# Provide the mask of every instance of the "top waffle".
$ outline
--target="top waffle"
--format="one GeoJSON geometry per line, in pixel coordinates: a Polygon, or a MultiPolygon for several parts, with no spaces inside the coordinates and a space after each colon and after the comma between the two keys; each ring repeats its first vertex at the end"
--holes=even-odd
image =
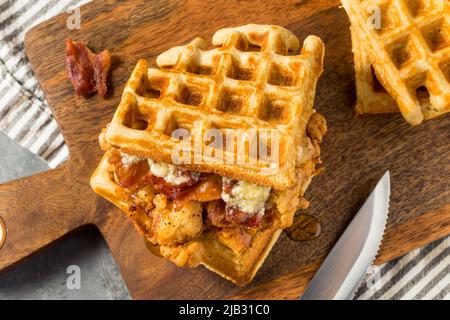
{"type": "Polygon", "coordinates": [[[450,5],[448,0],[342,0],[343,5],[349,16],[356,41],[368,44],[368,50],[376,74],[382,85],[397,103],[400,110],[408,122],[414,125],[420,124],[423,120],[432,118],[450,111],[450,5]]]}
{"type": "Polygon", "coordinates": [[[215,172],[221,175],[262,185],[271,186],[279,190],[285,189],[295,183],[295,168],[296,160],[306,129],[306,125],[312,113],[316,82],[322,71],[323,65],[324,46],[319,38],[311,36],[306,39],[301,53],[294,55],[299,48],[299,42],[295,35],[282,27],[261,25],[249,25],[241,27],[218,30],[213,38],[213,45],[217,47],[209,50],[205,41],[197,37],[188,45],[170,49],[156,58],[159,69],[149,68],[145,60],[139,61],[125,88],[122,100],[106,133],[106,140],[112,145],[120,148],[126,152],[159,161],[178,164],[192,170],[206,172],[215,172]],[[251,153],[248,149],[248,142],[255,137],[247,132],[258,133],[258,148],[268,148],[265,157],[251,153]],[[192,143],[182,142],[172,135],[176,129],[186,130],[193,139],[192,143]],[[209,128],[224,134],[223,146],[214,139],[205,139],[209,128]],[[190,156],[188,162],[174,163],[173,150],[181,150],[190,156]],[[217,161],[219,153],[226,162],[217,161]],[[240,139],[242,134],[249,139],[240,139]]]}

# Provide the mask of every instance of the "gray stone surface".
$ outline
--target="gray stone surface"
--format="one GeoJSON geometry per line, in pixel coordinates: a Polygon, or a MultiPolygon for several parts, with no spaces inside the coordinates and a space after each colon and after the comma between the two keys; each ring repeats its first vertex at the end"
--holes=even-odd
{"type": "MultiPolygon", "coordinates": [[[[122,278],[106,244],[97,230],[93,227],[89,227],[66,237],[10,269],[0,274],[0,299],[129,299],[130,297],[122,278]],[[70,266],[80,267],[80,289],[69,288],[74,274],[66,272],[70,266]]],[[[0,183],[48,170],[46,163],[10,139],[0,132],[0,183]]]]}

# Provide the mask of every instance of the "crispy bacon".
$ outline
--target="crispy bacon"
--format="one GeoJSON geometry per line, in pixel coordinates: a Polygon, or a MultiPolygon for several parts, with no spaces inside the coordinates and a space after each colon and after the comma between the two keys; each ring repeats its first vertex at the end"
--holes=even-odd
{"type": "Polygon", "coordinates": [[[115,174],[117,178],[117,183],[122,187],[128,189],[136,189],[142,187],[146,185],[143,180],[149,172],[149,168],[148,161],[144,160],[134,163],[125,166],[122,161],[122,157],[119,151],[114,149],[110,151],[109,162],[113,165],[115,170],[115,174]]]}
{"type": "MultiPolygon", "coordinates": [[[[261,226],[262,218],[264,214],[264,211],[252,215],[249,213],[243,211],[238,208],[225,205],[224,214],[227,221],[232,224],[239,225],[250,228],[257,228],[261,226]]],[[[238,184],[238,180],[227,179],[229,180],[224,181],[223,186],[223,193],[231,194],[234,187],[238,184]]]]}
{"type": "Polygon", "coordinates": [[[156,190],[172,199],[177,199],[183,196],[187,189],[191,187],[196,184],[200,180],[192,179],[185,183],[178,185],[173,185],[165,181],[164,178],[158,177],[150,173],[149,173],[144,177],[144,181],[153,184],[156,190]]]}
{"type": "Polygon", "coordinates": [[[192,200],[202,202],[208,202],[216,200],[221,199],[221,186],[220,177],[214,174],[207,174],[202,177],[200,182],[190,188],[180,197],[176,199],[182,203],[192,200]]]}
{"type": "Polygon", "coordinates": [[[206,174],[202,175],[197,179],[192,179],[188,182],[180,185],[172,185],[166,182],[163,178],[157,177],[151,174],[149,174],[143,179],[153,184],[156,190],[172,199],[176,201],[176,208],[182,208],[184,203],[191,200],[201,202],[207,202],[220,199],[221,195],[221,186],[217,177],[212,174],[206,174]]]}
{"type": "Polygon", "coordinates": [[[228,228],[234,226],[239,226],[247,228],[258,228],[262,226],[263,214],[259,214],[251,215],[240,210],[232,207],[227,207],[226,203],[222,200],[218,200],[211,202],[207,203],[206,208],[206,217],[208,224],[214,227],[219,228],[228,228]]]}
{"type": "Polygon", "coordinates": [[[192,200],[202,202],[208,202],[221,198],[221,186],[220,177],[213,174],[203,174],[199,176],[192,175],[187,171],[183,174],[190,179],[179,185],[174,185],[167,182],[163,178],[155,176],[150,172],[148,162],[146,159],[125,166],[122,161],[122,154],[117,150],[113,148],[110,152],[109,161],[115,167],[115,174],[117,178],[117,182],[121,187],[133,190],[152,184],[158,192],[163,194],[177,202],[177,207],[181,207],[186,202],[192,200]]]}
{"type": "MultiPolygon", "coordinates": [[[[114,149],[110,151],[109,162],[114,165],[117,181],[120,186],[131,190],[135,190],[150,184],[154,187],[156,191],[175,201],[177,208],[182,208],[184,203],[191,200],[206,203],[206,218],[209,225],[219,228],[227,228],[237,226],[247,228],[257,228],[261,227],[264,214],[263,212],[252,215],[242,211],[234,207],[228,207],[225,202],[221,199],[222,187],[221,178],[214,174],[203,174],[198,177],[185,172],[191,178],[185,183],[178,185],[174,185],[167,182],[163,178],[153,175],[150,171],[148,162],[145,158],[127,165],[123,164],[121,153],[118,150],[114,149]]],[[[232,181],[223,187],[223,191],[231,192],[233,187],[236,182],[232,181]]]]}
{"type": "Polygon", "coordinates": [[[206,212],[206,221],[208,225],[218,228],[223,228],[230,227],[230,224],[226,219],[225,209],[226,211],[226,205],[224,201],[220,199],[221,200],[212,201],[207,203],[205,208],[206,212]]]}
{"type": "Polygon", "coordinates": [[[230,223],[239,225],[250,228],[257,228],[261,226],[262,218],[264,214],[264,211],[251,215],[236,208],[232,207],[226,207],[226,218],[230,223]]]}
{"type": "Polygon", "coordinates": [[[86,47],[83,42],[77,42],[67,39],[66,42],[66,68],[70,79],[78,95],[86,98],[96,92],[101,96],[105,97],[107,90],[107,79],[111,66],[111,57],[108,50],[103,51],[99,54],[95,54],[86,47]]]}

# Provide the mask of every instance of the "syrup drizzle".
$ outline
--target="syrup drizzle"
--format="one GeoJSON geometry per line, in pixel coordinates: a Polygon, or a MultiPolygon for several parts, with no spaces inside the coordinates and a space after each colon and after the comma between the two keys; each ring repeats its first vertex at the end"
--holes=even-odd
{"type": "Polygon", "coordinates": [[[296,216],[295,215],[293,225],[289,228],[285,230],[285,231],[289,238],[295,241],[309,241],[314,239],[318,237],[321,233],[321,225],[317,219],[310,215],[304,214],[300,214],[296,216]]]}

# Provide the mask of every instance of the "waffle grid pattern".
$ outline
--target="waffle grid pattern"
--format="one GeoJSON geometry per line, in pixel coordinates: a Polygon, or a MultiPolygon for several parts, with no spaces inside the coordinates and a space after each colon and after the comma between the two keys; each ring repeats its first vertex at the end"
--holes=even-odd
{"type": "Polygon", "coordinates": [[[122,101],[107,132],[109,142],[136,154],[141,154],[162,161],[172,162],[171,153],[182,143],[171,135],[177,129],[184,129],[194,136],[194,144],[182,145],[182,150],[192,155],[190,161],[195,162],[196,141],[202,141],[202,162],[199,166],[203,171],[219,167],[213,158],[208,159],[207,154],[228,161],[222,167],[224,175],[238,175],[252,182],[285,188],[293,183],[296,151],[311,114],[316,82],[322,70],[324,44],[317,37],[311,36],[306,39],[302,53],[293,55],[299,48],[298,38],[282,27],[248,25],[240,28],[222,29],[215,34],[213,40],[214,49],[207,51],[207,43],[198,37],[187,45],[170,49],[157,58],[158,69],[149,67],[144,60],[140,60],[125,89],[122,101]],[[213,139],[204,142],[202,138],[208,129],[216,129],[223,134],[224,140],[222,146],[213,139]],[[257,159],[253,158],[248,146],[250,139],[257,139],[256,145],[268,153],[256,153],[257,159]],[[240,133],[247,134],[246,138],[239,137],[240,133]],[[229,134],[233,129],[234,136],[229,134]],[[274,178],[267,180],[268,175],[274,178]]]}
{"type": "Polygon", "coordinates": [[[376,74],[373,66],[373,62],[358,34],[352,30],[351,34],[352,38],[352,44],[354,56],[355,68],[355,78],[357,94],[357,101],[355,109],[358,114],[363,114],[367,113],[371,114],[400,112],[398,106],[394,99],[389,94],[379,81],[376,74]]]}
{"type": "Polygon", "coordinates": [[[352,22],[352,32],[356,32],[361,41],[370,43],[372,56],[376,73],[380,81],[397,103],[406,119],[412,124],[419,124],[425,119],[429,119],[450,111],[450,5],[448,0],[345,0],[341,0],[352,22]],[[377,7],[381,13],[380,28],[374,27],[372,18],[377,7]]]}

